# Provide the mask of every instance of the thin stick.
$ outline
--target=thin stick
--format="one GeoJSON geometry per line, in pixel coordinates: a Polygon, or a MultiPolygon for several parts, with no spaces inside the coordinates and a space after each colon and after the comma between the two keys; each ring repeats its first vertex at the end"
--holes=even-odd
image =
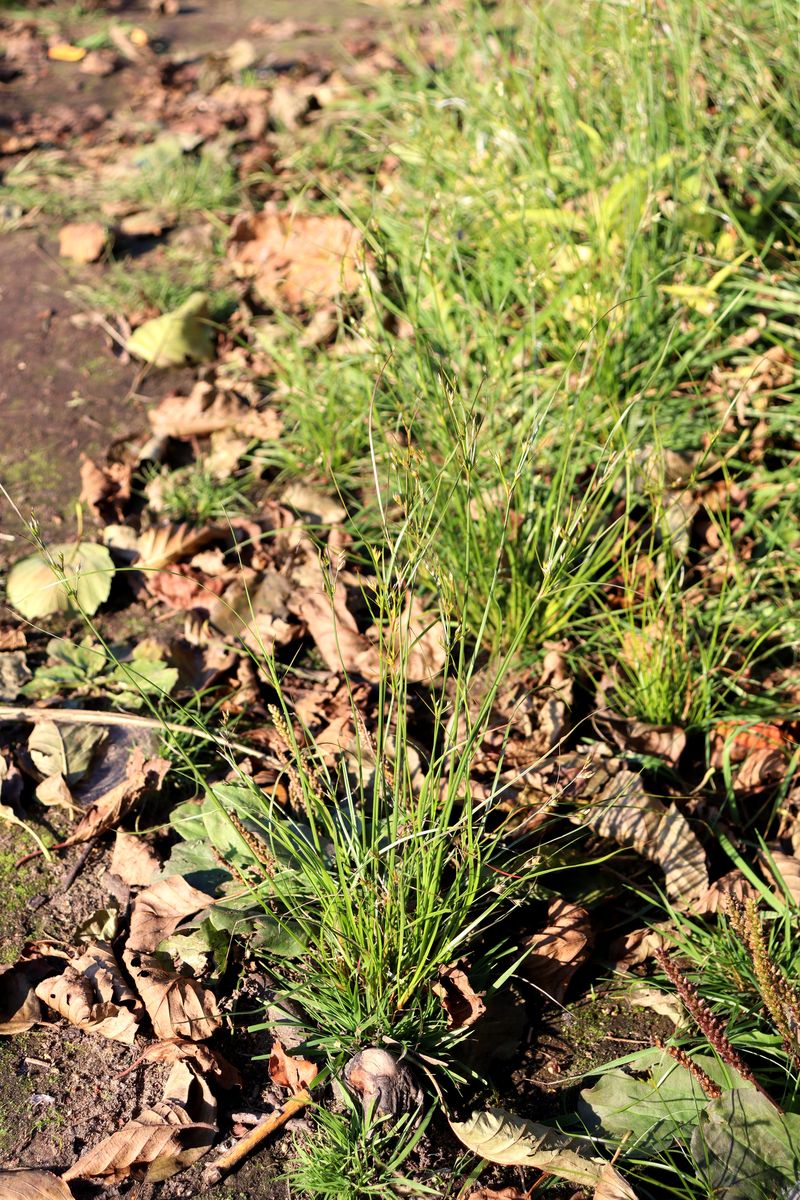
{"type": "Polygon", "coordinates": [[[308,1091],[302,1090],[287,1100],[285,1104],[262,1123],[256,1126],[232,1147],[207,1167],[203,1174],[203,1180],[206,1185],[214,1184],[245,1158],[272,1133],[311,1102],[311,1096],[308,1091]]]}
{"type": "Polygon", "coordinates": [[[48,720],[58,723],[132,727],[147,729],[162,729],[173,734],[186,734],[212,743],[222,749],[229,749],[260,759],[277,768],[282,768],[279,760],[269,753],[236,741],[227,741],[210,732],[191,725],[178,724],[123,712],[107,712],[102,710],[41,708],[10,705],[0,705],[0,721],[17,721],[36,722],[48,720]]]}

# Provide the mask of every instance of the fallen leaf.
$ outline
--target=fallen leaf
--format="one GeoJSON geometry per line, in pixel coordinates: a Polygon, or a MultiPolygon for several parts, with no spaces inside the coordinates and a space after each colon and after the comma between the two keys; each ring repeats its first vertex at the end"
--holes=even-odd
{"type": "Polygon", "coordinates": [[[0,966],[0,1034],[7,1035],[25,1032],[42,1019],[41,1006],[34,990],[44,978],[62,969],[66,960],[60,955],[48,954],[38,957],[24,958],[15,964],[0,966]]]}
{"type": "Polygon", "coordinates": [[[319,489],[301,482],[293,482],[285,488],[281,496],[281,502],[292,507],[305,517],[313,518],[316,524],[325,525],[340,524],[346,517],[346,511],[338,500],[319,489]]]}
{"type": "Polygon", "coordinates": [[[168,760],[160,758],[146,760],[142,748],[136,746],[127,761],[125,778],[91,804],[78,825],[61,845],[65,847],[96,838],[117,824],[119,820],[134,808],[148,792],[159,791],[164,778],[171,765],[168,760]]]}
{"type": "Polygon", "coordinates": [[[56,43],[48,47],[47,54],[48,58],[54,61],[65,63],[76,63],[84,59],[87,53],[86,48],[66,43],[56,43]]]}
{"type": "Polygon", "coordinates": [[[101,77],[106,77],[113,74],[119,64],[119,59],[115,52],[107,48],[89,51],[81,63],[79,70],[83,74],[101,77]]]}
{"type": "Polygon", "coordinates": [[[521,974],[557,1004],[561,1003],[574,973],[588,958],[593,941],[589,914],[585,908],[556,898],[550,905],[548,912],[548,927],[524,941],[530,952],[521,965],[521,974]]]}
{"type": "Polygon", "coordinates": [[[551,1128],[518,1117],[500,1108],[493,1108],[475,1113],[465,1122],[450,1122],[451,1128],[458,1139],[477,1156],[501,1165],[532,1167],[578,1184],[597,1185],[611,1167],[608,1163],[594,1155],[594,1146],[588,1140],[562,1134],[551,1128]]]}
{"type": "Polygon", "coordinates": [[[213,526],[192,527],[185,523],[176,523],[165,526],[152,527],[141,534],[137,540],[136,547],[138,556],[135,562],[136,568],[143,571],[158,571],[188,556],[192,555],[216,535],[217,529],[213,526]]]}
{"type": "Polygon", "coordinates": [[[175,223],[175,218],[174,214],[160,210],[144,210],[127,214],[120,220],[119,227],[121,233],[128,237],[158,237],[175,223]]]}
{"type": "Polygon", "coordinates": [[[568,815],[573,823],[591,828],[600,836],[631,847],[644,857],[660,866],[664,873],[666,892],[677,908],[691,909],[701,902],[709,883],[704,850],[686,819],[673,802],[668,807],[657,798],[646,793],[639,775],[620,765],[618,760],[605,759],[587,765],[585,774],[578,776],[576,787],[577,809],[568,815]]]}
{"type": "Polygon", "coordinates": [[[104,226],[98,222],[83,222],[64,225],[59,232],[59,256],[81,263],[89,263],[97,261],[103,253],[108,241],[108,233],[104,226]]]}
{"type": "Polygon", "coordinates": [[[127,341],[126,348],[130,354],[158,368],[184,366],[207,361],[214,357],[216,333],[209,316],[209,298],[205,292],[195,292],[176,309],[144,323],[137,328],[127,341]]]}
{"type": "Polygon", "coordinates": [[[318,1074],[318,1068],[309,1060],[296,1056],[288,1055],[279,1039],[275,1037],[269,1059],[269,1073],[273,1081],[281,1086],[288,1087],[295,1094],[305,1090],[313,1083],[318,1074]]]}
{"type": "Polygon", "coordinates": [[[499,1190],[488,1187],[481,1187],[469,1194],[468,1200],[530,1200],[530,1191],[523,1192],[515,1187],[505,1187],[499,1190]]]}
{"type": "Polygon", "coordinates": [[[800,905],[800,859],[776,850],[770,850],[769,856],[762,856],[762,864],[764,868],[772,878],[776,894],[783,898],[787,893],[794,904],[800,905]]]}
{"type": "Polygon", "coordinates": [[[48,777],[38,784],[36,788],[36,796],[40,803],[47,807],[64,807],[71,815],[75,812],[76,806],[69,788],[62,774],[55,774],[48,777]]]}
{"type": "Polygon", "coordinates": [[[160,866],[159,860],[149,844],[144,838],[117,830],[109,871],[131,886],[145,886],[151,883],[160,866]]]}
{"type": "Polygon", "coordinates": [[[32,620],[58,612],[82,611],[91,616],[109,596],[114,572],[114,565],[107,547],[93,543],[55,544],[44,552],[38,552],[15,563],[8,575],[6,587],[8,602],[25,617],[32,620]]]}
{"type": "Polygon", "coordinates": [[[474,1024],[486,1011],[485,1002],[473,991],[466,973],[458,963],[447,967],[440,967],[438,979],[432,986],[432,990],[439,999],[448,1016],[448,1027],[452,1029],[460,1029],[474,1024]]]}
{"type": "Polygon", "coordinates": [[[733,764],[742,762],[751,754],[761,751],[777,750],[791,746],[792,739],[787,732],[778,725],[762,722],[738,723],[734,721],[723,721],[716,725],[711,736],[710,764],[717,769],[723,768],[728,761],[733,764]]]}
{"type": "Polygon", "coordinates": [[[28,750],[35,767],[46,777],[62,775],[67,784],[74,784],[83,777],[88,769],[95,751],[105,742],[108,736],[107,730],[102,727],[86,724],[57,724],[51,721],[42,721],[35,724],[28,740],[28,750]]]}
{"type": "Polygon", "coordinates": [[[639,720],[622,718],[613,713],[603,712],[597,720],[598,729],[621,750],[627,752],[631,751],[661,757],[672,766],[676,766],[686,746],[686,734],[680,726],[650,724],[639,720]]]}
{"type": "Polygon", "coordinates": [[[364,256],[364,243],[361,233],[343,217],[280,213],[271,209],[258,214],[242,213],[236,217],[231,227],[228,253],[241,273],[252,277],[255,290],[260,299],[275,308],[315,308],[321,303],[333,301],[360,290],[363,272],[358,263],[364,256]]]}
{"type": "Polygon", "coordinates": [[[191,1060],[202,1075],[213,1075],[222,1087],[227,1089],[241,1085],[241,1075],[220,1052],[205,1044],[178,1039],[152,1043],[146,1047],[141,1056],[143,1060],[155,1062],[176,1062],[186,1059],[191,1060]]]}
{"type": "Polygon", "coordinates": [[[65,967],[61,974],[44,980],[36,987],[36,997],[79,1028],[132,1046],[138,1031],[140,1008],[134,994],[125,982],[109,945],[101,943],[92,943],[83,954],[65,967]]]}
{"type": "Polygon", "coordinates": [[[130,932],[127,945],[131,950],[154,951],[165,938],[171,935],[186,917],[214,904],[213,897],[191,886],[182,875],[173,875],[156,883],[139,894],[134,903],[130,921],[130,932]]]}
{"type": "Polygon", "coordinates": [[[157,1038],[164,1040],[176,1039],[203,1040],[211,1036],[220,1025],[222,1020],[215,997],[194,978],[165,967],[158,956],[126,949],[123,958],[140,994],[157,1038]]]}
{"type": "Polygon", "coordinates": [[[625,971],[641,963],[654,956],[657,950],[664,949],[666,942],[665,934],[659,928],[640,928],[622,936],[614,941],[609,950],[609,957],[617,971],[625,971]]]}
{"type": "Polygon", "coordinates": [[[0,1169],[0,1200],[73,1200],[72,1193],[63,1180],[48,1171],[32,1169],[19,1168],[15,1169],[0,1169]]]}
{"type": "Polygon", "coordinates": [[[380,677],[380,659],[375,647],[369,639],[359,631],[354,618],[347,608],[344,588],[340,585],[334,589],[332,600],[320,592],[304,589],[294,596],[292,606],[305,623],[327,667],[333,671],[359,674],[375,683],[380,677]]]}
{"type": "Polygon", "coordinates": [[[633,1189],[610,1164],[606,1164],[602,1169],[595,1188],[593,1200],[637,1200],[637,1196],[633,1189]]]}
{"type": "Polygon", "coordinates": [[[360,1096],[365,1113],[376,1115],[396,1115],[412,1111],[421,1105],[424,1095],[408,1067],[383,1049],[369,1048],[355,1054],[345,1065],[343,1074],[346,1084],[360,1096]]]}
{"type": "Polygon", "coordinates": [[[104,520],[111,519],[121,520],[124,506],[131,497],[131,489],[132,467],[122,463],[111,463],[105,467],[100,467],[88,456],[82,454],[80,471],[81,483],[80,500],[88,505],[93,514],[104,520]]]}
{"type": "Polygon", "coordinates": [[[144,1110],[134,1119],[81,1156],[62,1176],[63,1180],[91,1179],[109,1183],[119,1182],[134,1172],[146,1181],[153,1182],[164,1180],[198,1160],[210,1148],[216,1136],[216,1103],[205,1081],[183,1060],[174,1065],[166,1083],[162,1100],[144,1110]]]}
{"type": "Polygon", "coordinates": [[[0,700],[9,701],[15,700],[24,686],[32,677],[23,650],[12,650],[0,653],[0,700]]]}

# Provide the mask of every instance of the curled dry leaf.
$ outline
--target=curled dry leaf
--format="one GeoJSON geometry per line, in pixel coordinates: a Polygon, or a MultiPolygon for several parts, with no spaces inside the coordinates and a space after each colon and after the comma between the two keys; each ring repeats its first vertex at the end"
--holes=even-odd
{"type": "Polygon", "coordinates": [[[627,720],[609,712],[604,712],[597,722],[598,727],[620,750],[656,756],[662,758],[672,766],[676,766],[686,746],[686,736],[683,729],[674,725],[656,725],[633,719],[627,720]]]}
{"type": "Polygon", "coordinates": [[[130,950],[154,951],[162,941],[173,933],[185,918],[214,904],[214,897],[191,886],[182,875],[173,875],[156,883],[139,894],[134,903],[130,923],[130,932],[127,945],[130,950]]]}
{"type": "Polygon", "coordinates": [[[667,943],[665,935],[659,928],[641,928],[632,931],[615,940],[609,950],[609,957],[617,971],[625,971],[634,966],[639,965],[655,955],[656,951],[664,949],[667,943]]]}
{"type": "Polygon", "coordinates": [[[452,1029],[460,1029],[474,1024],[486,1011],[484,1001],[473,991],[466,973],[462,968],[462,964],[457,963],[447,967],[440,967],[438,981],[432,985],[432,990],[439,999],[448,1016],[448,1027],[452,1029]]]}
{"type": "Polygon", "coordinates": [[[11,1035],[27,1031],[42,1018],[42,1011],[35,989],[42,980],[62,969],[66,960],[60,955],[51,954],[36,958],[24,959],[13,965],[0,966],[0,1034],[11,1035]]]}
{"type": "Polygon", "coordinates": [[[145,838],[117,830],[109,871],[130,886],[145,886],[151,883],[160,866],[159,860],[145,838]]]}
{"type": "Polygon", "coordinates": [[[664,873],[667,894],[676,906],[683,909],[694,909],[707,891],[709,881],[704,851],[686,819],[674,804],[666,806],[657,798],[646,793],[639,776],[611,759],[594,764],[599,772],[589,772],[577,789],[578,808],[569,816],[573,823],[588,826],[600,836],[633,848],[644,857],[660,866],[664,873]]]}
{"type": "Polygon", "coordinates": [[[412,1111],[422,1103],[424,1095],[408,1067],[384,1050],[376,1048],[369,1048],[355,1054],[344,1066],[344,1079],[348,1086],[360,1095],[365,1112],[372,1112],[376,1115],[395,1115],[412,1111]]]}
{"type": "Polygon", "coordinates": [[[80,473],[81,483],[80,501],[88,505],[94,515],[104,520],[121,520],[124,507],[131,495],[132,468],[128,464],[112,462],[102,468],[87,456],[82,454],[80,473]]]}
{"type": "Polygon", "coordinates": [[[48,1171],[21,1169],[0,1169],[0,1200],[73,1200],[72,1193],[63,1180],[48,1171]]]}
{"type": "Polygon", "coordinates": [[[96,838],[116,825],[120,819],[133,809],[149,791],[159,791],[170,765],[169,761],[161,758],[155,758],[146,761],[141,747],[136,746],[132,752],[127,764],[125,778],[91,805],[76,828],[61,845],[65,847],[96,838]]]}
{"type": "Polygon", "coordinates": [[[133,1173],[148,1181],[160,1181],[191,1165],[206,1153],[216,1137],[216,1103],[207,1084],[190,1065],[181,1060],[175,1064],[167,1080],[162,1100],[144,1110],[134,1119],[84,1154],[62,1176],[63,1180],[91,1179],[109,1183],[121,1181],[133,1173]]]}
{"type": "Polygon", "coordinates": [[[138,1001],[123,977],[109,945],[102,943],[92,943],[83,955],[64,967],[60,975],[43,980],[36,988],[36,996],[74,1025],[88,1032],[95,1032],[107,1038],[132,1045],[138,1030],[138,1021],[141,1011],[138,1001]]]}
{"type": "Polygon", "coordinates": [[[546,1126],[522,1119],[500,1108],[493,1108],[475,1113],[465,1122],[449,1122],[457,1138],[477,1156],[497,1164],[511,1166],[532,1167],[578,1184],[597,1185],[605,1172],[614,1171],[607,1162],[595,1156],[593,1144],[587,1140],[562,1134],[546,1126]]]}
{"type": "Polygon", "coordinates": [[[242,213],[232,223],[228,252],[241,275],[252,277],[254,289],[259,298],[275,308],[313,308],[359,291],[362,278],[360,262],[364,257],[364,243],[361,233],[343,217],[282,213],[266,210],[258,214],[242,213]]]}
{"type": "Polygon", "coordinates": [[[312,1085],[318,1074],[318,1068],[309,1060],[296,1056],[288,1055],[280,1040],[275,1037],[269,1059],[269,1073],[273,1081],[281,1086],[288,1087],[295,1094],[302,1092],[312,1085]]]}
{"type": "Polygon", "coordinates": [[[711,884],[696,909],[697,914],[713,914],[725,910],[727,902],[732,899],[742,903],[751,895],[755,895],[755,890],[739,869],[734,869],[711,884]]]}
{"type": "Polygon", "coordinates": [[[791,738],[778,724],[759,722],[743,724],[732,721],[724,721],[717,724],[712,732],[711,745],[710,764],[717,769],[723,768],[728,761],[733,764],[742,762],[750,755],[759,751],[779,750],[791,745],[791,738]]]}
{"type": "Polygon", "coordinates": [[[603,1168],[595,1188],[593,1200],[637,1200],[636,1194],[633,1189],[611,1164],[606,1164],[603,1168]]]}
{"type": "Polygon", "coordinates": [[[69,785],[77,782],[87,771],[96,749],[104,743],[108,736],[108,730],[98,726],[57,724],[52,721],[44,720],[36,723],[28,739],[28,749],[35,767],[46,777],[61,775],[69,785]]]}
{"type": "Polygon", "coordinates": [[[165,967],[159,957],[127,948],[123,956],[125,964],[135,983],[153,1027],[156,1037],[163,1040],[184,1039],[201,1041],[211,1036],[221,1023],[221,1017],[214,994],[203,987],[197,979],[165,967]]]}
{"type": "Polygon", "coordinates": [[[524,977],[558,1004],[562,1002],[573,974],[588,958],[593,941],[589,914],[585,908],[558,898],[551,903],[548,912],[548,926],[525,941],[529,953],[521,967],[524,977]]]}

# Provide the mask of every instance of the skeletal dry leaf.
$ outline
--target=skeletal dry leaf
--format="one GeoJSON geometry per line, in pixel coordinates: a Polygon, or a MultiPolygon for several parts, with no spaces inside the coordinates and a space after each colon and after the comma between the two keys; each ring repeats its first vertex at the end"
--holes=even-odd
{"type": "Polygon", "coordinates": [[[596,1185],[603,1179],[604,1171],[613,1170],[607,1162],[595,1156],[593,1145],[587,1140],[562,1134],[549,1127],[526,1120],[499,1108],[493,1108],[475,1113],[465,1122],[450,1122],[451,1128],[458,1139],[477,1156],[501,1165],[536,1168],[577,1184],[596,1185]]]}
{"type": "Polygon", "coordinates": [[[641,778],[614,760],[606,760],[594,766],[600,777],[587,777],[583,791],[578,791],[578,807],[569,815],[573,823],[588,826],[600,836],[632,848],[648,860],[659,865],[664,873],[666,891],[675,906],[684,909],[694,909],[701,901],[709,886],[706,858],[701,845],[686,819],[673,802],[668,805],[645,792],[641,778]]]}
{"type": "Polygon", "coordinates": [[[296,214],[266,210],[258,214],[240,213],[231,226],[228,253],[239,273],[252,278],[254,289],[259,298],[275,308],[311,309],[357,292],[361,285],[363,274],[361,263],[366,257],[362,234],[343,217],[296,214]]]}
{"type": "Polygon", "coordinates": [[[183,1060],[174,1065],[166,1083],[162,1100],[142,1111],[138,1116],[85,1153],[62,1176],[63,1180],[90,1179],[110,1184],[124,1180],[131,1174],[150,1182],[161,1181],[188,1167],[206,1153],[216,1137],[216,1103],[208,1086],[199,1074],[183,1060]]]}
{"type": "Polygon", "coordinates": [[[109,871],[130,886],[147,886],[153,882],[153,878],[160,868],[160,861],[145,838],[117,830],[109,871]]]}
{"type": "Polygon", "coordinates": [[[281,1086],[288,1087],[295,1095],[307,1089],[317,1077],[318,1069],[315,1064],[304,1058],[287,1054],[285,1049],[280,1040],[275,1037],[268,1064],[270,1076],[274,1082],[281,1086]]]}
{"type": "Polygon", "coordinates": [[[201,1041],[211,1036],[220,1025],[222,1020],[214,994],[204,987],[191,975],[183,974],[165,966],[158,956],[127,949],[123,956],[125,964],[133,979],[154,1029],[155,1036],[163,1040],[184,1039],[201,1041]]]}
{"type": "Polygon", "coordinates": [[[164,778],[170,767],[169,761],[161,758],[146,760],[141,747],[136,746],[132,752],[126,766],[126,775],[124,779],[104,794],[88,808],[79,824],[62,844],[65,847],[93,839],[116,825],[120,819],[133,809],[148,792],[160,790],[164,778]]]}
{"type": "Polygon", "coordinates": [[[191,886],[182,875],[174,875],[159,881],[138,895],[133,906],[130,922],[130,932],[127,945],[129,949],[143,951],[154,951],[163,940],[171,935],[185,918],[213,904],[214,897],[191,886]]]}
{"type": "Polygon", "coordinates": [[[433,993],[439,998],[448,1018],[448,1027],[452,1029],[460,1029],[474,1024],[486,1011],[485,1004],[479,995],[473,990],[462,964],[458,963],[449,966],[439,968],[438,980],[432,986],[433,993]]]}
{"type": "Polygon", "coordinates": [[[16,1169],[0,1169],[0,1200],[73,1200],[72,1193],[64,1181],[50,1172],[43,1170],[20,1168],[16,1169]]]}
{"type": "Polygon", "coordinates": [[[521,967],[524,977],[557,1003],[561,1003],[574,973],[588,958],[593,941],[589,913],[585,908],[558,898],[551,903],[548,912],[548,924],[546,928],[527,939],[525,944],[530,950],[521,967]]]}

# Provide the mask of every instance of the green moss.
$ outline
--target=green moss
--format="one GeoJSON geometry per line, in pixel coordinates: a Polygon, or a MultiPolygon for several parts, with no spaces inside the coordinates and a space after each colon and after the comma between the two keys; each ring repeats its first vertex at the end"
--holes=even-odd
{"type": "Polygon", "coordinates": [[[3,900],[0,910],[0,962],[7,963],[15,960],[23,938],[36,931],[31,928],[32,915],[29,902],[42,890],[42,881],[37,867],[32,863],[17,867],[17,860],[23,850],[16,838],[12,849],[0,849],[0,890],[3,900]]]}

